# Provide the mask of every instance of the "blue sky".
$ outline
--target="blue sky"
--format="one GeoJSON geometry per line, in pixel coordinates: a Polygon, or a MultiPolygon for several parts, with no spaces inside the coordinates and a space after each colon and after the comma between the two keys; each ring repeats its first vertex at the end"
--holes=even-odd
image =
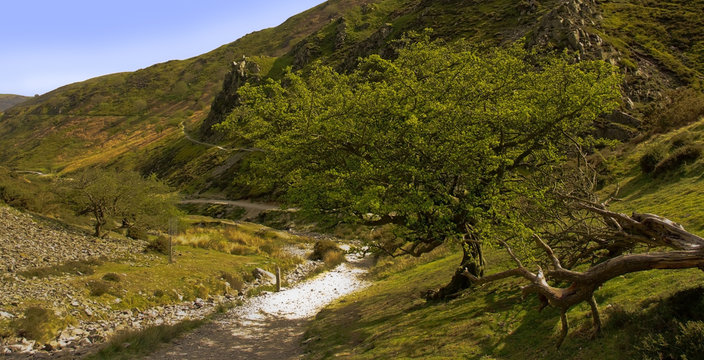
{"type": "Polygon", "coordinates": [[[172,59],[184,59],[204,53],[235,40],[250,32],[278,25],[288,18],[325,1],[322,0],[235,0],[227,1],[205,0],[190,1],[176,0],[6,0],[0,6],[0,92],[25,95],[43,94],[63,85],[110,73],[135,70],[172,59]]]}

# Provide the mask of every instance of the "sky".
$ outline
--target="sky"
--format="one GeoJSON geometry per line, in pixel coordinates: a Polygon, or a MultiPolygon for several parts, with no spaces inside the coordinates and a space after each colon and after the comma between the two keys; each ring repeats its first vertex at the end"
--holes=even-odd
{"type": "Polygon", "coordinates": [[[278,25],[290,17],[325,1],[322,0],[232,0],[228,1],[208,0],[89,0],[3,0],[0,7],[0,94],[32,95],[45,93],[63,85],[111,73],[137,70],[161,62],[177,59],[184,59],[199,55],[231,42],[251,32],[278,25]]]}

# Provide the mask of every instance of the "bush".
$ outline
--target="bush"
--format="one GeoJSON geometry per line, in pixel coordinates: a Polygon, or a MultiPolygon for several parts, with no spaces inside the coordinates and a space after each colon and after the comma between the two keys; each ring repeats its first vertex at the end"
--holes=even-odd
{"type": "Polygon", "coordinates": [[[244,286],[244,281],[240,275],[225,272],[224,271],[220,277],[228,283],[229,283],[231,288],[238,291],[239,292],[241,292],[244,286]]]}
{"type": "Polygon", "coordinates": [[[326,252],[323,257],[323,260],[327,267],[332,268],[337,266],[345,261],[345,256],[343,252],[341,251],[329,250],[331,251],[326,252]]]}
{"type": "Polygon", "coordinates": [[[652,131],[657,132],[665,132],[671,129],[678,128],[696,121],[704,115],[704,94],[696,90],[689,88],[681,88],[668,92],[665,96],[663,100],[647,119],[652,131]]]}
{"type": "Polygon", "coordinates": [[[699,359],[704,353],[704,322],[700,321],[694,321],[680,322],[676,321],[676,330],[673,337],[670,333],[667,337],[662,334],[650,334],[646,336],[636,348],[640,354],[644,359],[699,359]]]}
{"type": "Polygon", "coordinates": [[[147,240],[148,238],[148,234],[146,229],[142,227],[136,227],[132,226],[134,227],[129,227],[127,231],[127,237],[137,240],[147,240]]]}
{"type": "Polygon", "coordinates": [[[159,236],[159,237],[152,241],[148,244],[147,249],[148,250],[154,251],[163,254],[169,254],[170,240],[168,237],[164,236],[159,236]]]}
{"type": "Polygon", "coordinates": [[[657,175],[674,170],[686,163],[695,161],[697,159],[701,156],[701,149],[699,146],[691,145],[687,145],[677,149],[669,156],[657,164],[652,172],[657,175]]]}
{"type": "Polygon", "coordinates": [[[116,282],[120,282],[122,279],[122,278],[119,274],[113,273],[107,273],[101,278],[106,281],[116,282]]]}
{"type": "Polygon", "coordinates": [[[330,240],[320,240],[315,243],[314,248],[313,254],[311,256],[311,260],[324,260],[325,254],[331,251],[334,251],[342,253],[342,251],[339,247],[334,241],[330,240]]]}
{"type": "Polygon", "coordinates": [[[110,282],[102,280],[91,280],[86,284],[90,292],[90,296],[101,296],[104,294],[113,292],[113,286],[110,282]]]}
{"type": "Polygon", "coordinates": [[[17,330],[17,334],[23,337],[43,342],[47,341],[54,337],[58,331],[57,318],[53,312],[41,307],[35,306],[27,308],[24,312],[24,316],[16,320],[15,321],[14,325],[17,330]]]}
{"type": "Polygon", "coordinates": [[[655,146],[648,149],[644,155],[640,158],[639,162],[642,173],[648,174],[653,172],[658,164],[667,156],[667,152],[665,148],[661,146],[655,146]]]}
{"type": "Polygon", "coordinates": [[[162,290],[158,289],[153,292],[153,296],[159,298],[163,297],[165,294],[166,293],[162,290]]]}
{"type": "Polygon", "coordinates": [[[674,150],[675,149],[691,144],[694,140],[691,134],[686,132],[677,135],[671,139],[671,142],[670,149],[674,150]]]}
{"type": "Polygon", "coordinates": [[[231,246],[229,253],[233,255],[251,255],[256,254],[256,250],[248,246],[244,245],[235,244],[231,246]]]}

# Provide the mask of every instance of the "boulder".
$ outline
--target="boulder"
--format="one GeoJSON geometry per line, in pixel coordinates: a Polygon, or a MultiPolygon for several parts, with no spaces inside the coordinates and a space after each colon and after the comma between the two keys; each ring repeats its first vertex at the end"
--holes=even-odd
{"type": "Polygon", "coordinates": [[[276,275],[260,268],[256,268],[253,272],[253,276],[261,281],[266,284],[275,284],[276,282],[276,275]]]}

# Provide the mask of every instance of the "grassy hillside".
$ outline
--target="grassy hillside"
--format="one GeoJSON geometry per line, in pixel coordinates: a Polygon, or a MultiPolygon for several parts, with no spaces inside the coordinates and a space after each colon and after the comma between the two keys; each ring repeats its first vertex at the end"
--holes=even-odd
{"type": "MultiPolygon", "coordinates": [[[[422,291],[446,284],[460,257],[441,253],[426,258],[421,262],[377,274],[378,282],[368,289],[345,298],[318,314],[305,336],[308,341],[309,359],[377,359],[381,358],[410,359],[619,359],[642,358],[637,349],[652,331],[667,334],[673,314],[667,312],[668,306],[677,300],[666,300],[673,294],[701,283],[704,278],[702,271],[655,271],[628,275],[611,281],[596,292],[596,298],[602,309],[605,325],[604,335],[593,340],[589,306],[582,304],[568,312],[571,331],[562,347],[556,351],[555,346],[560,329],[560,311],[547,307],[541,314],[536,310],[540,303],[534,296],[522,301],[519,286],[525,284],[510,280],[481,287],[449,302],[428,303],[420,297],[422,291]]],[[[491,272],[506,269],[511,263],[499,251],[492,251],[488,257],[491,272]]],[[[701,304],[686,304],[694,308],[704,306],[704,302],[700,297],[701,304]]]]}
{"type": "Polygon", "coordinates": [[[252,56],[275,57],[287,52],[302,38],[317,30],[341,12],[363,2],[359,0],[339,0],[328,2],[293,17],[277,27],[252,33],[234,42],[202,55],[187,60],[167,62],[134,72],[108,75],[65,86],[36,98],[4,114],[0,121],[0,144],[7,149],[0,156],[0,162],[18,168],[71,171],[76,168],[98,164],[104,165],[130,152],[153,145],[179,132],[178,125],[182,120],[188,123],[200,122],[206,116],[213,98],[220,89],[222,80],[232,61],[245,55],[252,56]]]}
{"type": "Polygon", "coordinates": [[[393,42],[407,32],[433,28],[434,36],[451,41],[462,37],[482,46],[500,45],[523,38],[544,48],[584,48],[587,56],[602,58],[619,64],[626,74],[626,79],[627,111],[647,120],[657,105],[667,99],[670,89],[685,85],[700,90],[702,77],[701,58],[704,41],[699,32],[704,2],[675,0],[665,2],[632,0],[572,1],[543,0],[539,1],[383,0],[332,0],[291,18],[279,26],[252,33],[230,44],[194,58],[163,63],[131,73],[113,74],[66,86],[17,106],[0,117],[0,145],[6,149],[0,156],[0,163],[13,168],[68,172],[92,165],[138,168],[146,173],[154,172],[185,188],[205,190],[203,185],[238,196],[248,194],[247,189],[232,189],[224,177],[247,168],[234,159],[236,153],[219,153],[205,146],[184,144],[179,124],[183,123],[194,135],[207,116],[232,61],[247,55],[261,66],[263,76],[279,76],[287,65],[300,68],[319,59],[342,69],[353,69],[358,57],[376,53],[392,56],[393,42]],[[572,35],[579,38],[575,45],[568,41],[572,35]],[[175,162],[168,154],[180,154],[175,162]],[[535,40],[543,37],[549,40],[542,42],[535,40]]]}
{"type": "Polygon", "coordinates": [[[21,103],[28,100],[29,97],[19,95],[5,94],[0,94],[0,113],[10,108],[11,107],[21,103]]]}

